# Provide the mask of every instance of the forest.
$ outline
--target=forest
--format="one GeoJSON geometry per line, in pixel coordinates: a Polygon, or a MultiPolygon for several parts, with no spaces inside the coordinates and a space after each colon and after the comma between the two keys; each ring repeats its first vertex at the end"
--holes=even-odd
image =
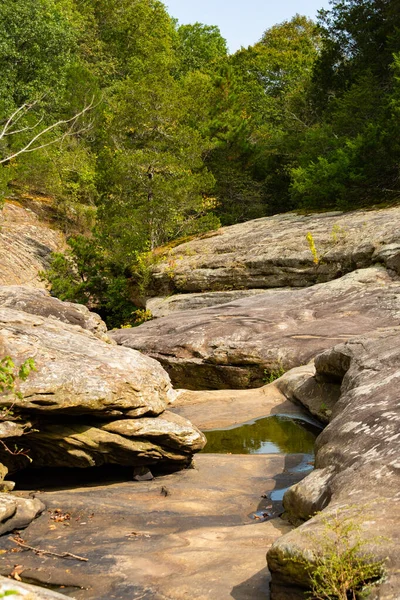
{"type": "Polygon", "coordinates": [[[0,197],[30,196],[52,199],[54,224],[68,235],[69,251],[54,255],[47,278],[56,297],[83,303],[100,312],[110,327],[135,324],[143,314],[131,290],[145,287],[155,249],[223,226],[287,211],[349,210],[399,202],[400,188],[400,3],[396,0],[332,0],[329,11],[321,10],[316,23],[298,14],[290,20],[267,29],[260,40],[230,56],[218,27],[205,24],[179,25],[159,0],[10,0],[0,3],[0,197]]]}

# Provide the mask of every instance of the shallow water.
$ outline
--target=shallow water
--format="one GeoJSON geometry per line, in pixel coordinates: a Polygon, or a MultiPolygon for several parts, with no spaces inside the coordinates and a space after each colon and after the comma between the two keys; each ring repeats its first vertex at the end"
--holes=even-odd
{"type": "Polygon", "coordinates": [[[321,427],[311,419],[295,418],[291,415],[273,415],[228,428],[204,431],[208,443],[202,452],[208,453],[255,454],[277,454],[275,453],[313,455],[316,438],[321,431],[321,427]]]}

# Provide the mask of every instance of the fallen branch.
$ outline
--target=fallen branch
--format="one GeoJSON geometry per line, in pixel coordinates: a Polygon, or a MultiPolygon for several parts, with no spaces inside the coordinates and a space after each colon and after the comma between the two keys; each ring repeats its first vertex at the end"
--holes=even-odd
{"type": "Polygon", "coordinates": [[[30,550],[34,552],[39,555],[43,554],[45,555],[54,556],[60,558],[70,558],[85,562],[89,559],[67,552],[61,553],[57,553],[33,547],[13,537],[9,537],[10,540],[26,550],[30,550]]]}

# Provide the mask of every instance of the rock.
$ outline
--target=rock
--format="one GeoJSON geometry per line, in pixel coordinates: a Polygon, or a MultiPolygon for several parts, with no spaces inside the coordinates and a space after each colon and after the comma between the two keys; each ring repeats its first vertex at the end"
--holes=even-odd
{"type": "Polygon", "coordinates": [[[151,472],[148,468],[142,466],[140,467],[135,467],[133,471],[133,480],[136,481],[151,481],[155,478],[151,472]]]}
{"type": "Polygon", "coordinates": [[[38,498],[20,498],[10,494],[0,493],[0,535],[18,529],[25,528],[45,509],[45,505],[38,498]]]}
{"type": "Polygon", "coordinates": [[[313,551],[326,549],[326,542],[333,530],[329,528],[332,523],[345,535],[346,526],[350,525],[354,541],[360,540],[360,548],[363,553],[371,553],[377,560],[388,558],[386,565],[387,577],[380,585],[378,597],[387,600],[397,598],[400,587],[400,557],[398,551],[398,542],[400,535],[400,508],[398,500],[400,487],[399,462],[400,447],[398,390],[400,379],[400,327],[379,329],[371,334],[355,338],[324,352],[315,358],[316,378],[336,387],[341,380],[341,394],[333,409],[329,424],[318,438],[316,446],[316,470],[289,492],[283,501],[293,520],[310,517],[313,511],[327,504],[323,511],[298,528],[276,542],[268,552],[268,562],[275,588],[284,588],[291,585],[307,588],[307,576],[299,566],[299,557],[309,559],[313,551]]]}
{"type": "Polygon", "coordinates": [[[312,364],[296,368],[289,371],[276,381],[276,387],[290,400],[305,407],[310,413],[316,417],[323,423],[328,423],[332,414],[333,409],[340,396],[340,383],[333,381],[327,382],[319,376],[313,377],[315,370],[313,362],[312,364]]]}
{"type": "MultiPolygon", "coordinates": [[[[39,430],[26,436],[24,440],[24,448],[29,449],[29,456],[34,468],[51,467],[85,468],[102,466],[106,464],[116,464],[124,466],[151,465],[156,464],[175,463],[181,466],[190,462],[193,452],[201,449],[205,444],[204,436],[186,420],[186,436],[179,443],[173,433],[169,435],[164,422],[159,420],[158,432],[155,424],[152,428],[152,436],[144,437],[129,437],[108,431],[100,425],[98,427],[88,424],[71,423],[73,424],[40,423],[39,430]]],[[[129,430],[129,420],[123,425],[119,420],[116,429],[129,430]]],[[[0,449],[1,460],[7,464],[7,457],[0,449]]],[[[150,425],[145,425],[143,429],[150,430],[150,425]]]]}
{"type": "Polygon", "coordinates": [[[356,335],[372,331],[378,327],[391,325],[400,315],[400,282],[392,279],[383,267],[372,267],[348,274],[334,281],[307,288],[291,290],[270,290],[266,293],[218,306],[195,311],[176,312],[170,316],[145,323],[139,327],[114,331],[109,334],[118,344],[138,350],[160,361],[169,373],[175,386],[188,389],[213,389],[231,388],[235,389],[260,386],[271,375],[307,363],[318,353],[356,335]]]}
{"type": "Polygon", "coordinates": [[[334,471],[334,467],[330,466],[323,469],[317,469],[311,472],[306,479],[291,487],[284,495],[284,507],[288,517],[294,524],[298,525],[307,520],[326,507],[330,500],[329,493],[329,482],[334,471]]]}
{"type": "Polygon", "coordinates": [[[219,305],[239,299],[264,293],[267,291],[263,289],[249,290],[236,290],[217,292],[209,292],[193,294],[180,294],[164,297],[149,298],[146,302],[146,309],[150,310],[154,318],[158,318],[168,316],[177,311],[194,310],[198,310],[202,308],[219,305]]]}
{"type": "Polygon", "coordinates": [[[10,308],[34,315],[46,317],[53,317],[60,321],[81,327],[90,331],[105,342],[110,339],[106,336],[107,330],[106,324],[102,320],[96,313],[92,312],[84,305],[68,302],[64,302],[56,298],[51,297],[48,291],[24,286],[12,285],[14,286],[0,286],[0,307],[10,308]]]}
{"type": "Polygon", "coordinates": [[[205,446],[206,440],[205,436],[186,419],[169,411],[165,411],[159,416],[155,418],[147,418],[113,421],[102,426],[102,430],[133,438],[152,439],[157,443],[170,448],[181,449],[186,449],[186,451],[196,452],[200,450],[205,446]]]}
{"type": "Polygon", "coordinates": [[[13,600],[65,600],[66,596],[50,590],[21,582],[14,581],[0,576],[0,594],[7,596],[11,596],[13,600]]]}
{"type": "Polygon", "coordinates": [[[397,225],[400,217],[400,207],[374,211],[361,211],[346,213],[337,212],[307,215],[298,215],[293,213],[258,219],[224,228],[173,248],[165,253],[165,257],[153,267],[150,295],[167,296],[173,293],[186,293],[260,288],[301,287],[331,280],[354,270],[368,267],[379,261],[400,273],[400,233],[397,225]],[[309,231],[313,237],[317,252],[316,264],[306,238],[309,231]]]}
{"type": "Polygon", "coordinates": [[[0,308],[0,355],[11,355],[17,365],[32,356],[37,369],[19,387],[23,399],[4,396],[0,397],[0,407],[6,407],[12,404],[19,410],[30,415],[35,413],[82,415],[90,414],[117,417],[134,417],[160,414],[175,395],[167,375],[157,362],[137,352],[104,343],[87,330],[50,318],[42,317],[7,308],[0,308]]]}
{"type": "Polygon", "coordinates": [[[39,219],[37,215],[31,210],[24,208],[17,203],[7,202],[0,214],[1,225],[0,232],[0,285],[27,285],[38,288],[45,288],[45,283],[39,278],[39,273],[48,267],[51,252],[60,251],[65,248],[65,238],[63,234],[39,219]]]}

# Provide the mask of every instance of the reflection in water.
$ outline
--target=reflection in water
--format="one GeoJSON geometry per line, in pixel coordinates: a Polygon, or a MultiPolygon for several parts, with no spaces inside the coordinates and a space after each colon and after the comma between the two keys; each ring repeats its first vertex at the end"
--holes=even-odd
{"type": "Polygon", "coordinates": [[[209,453],[257,454],[283,453],[288,454],[302,453],[312,455],[314,448],[315,440],[321,429],[315,424],[302,419],[298,419],[284,415],[275,415],[249,422],[245,424],[227,429],[219,429],[204,431],[208,443],[202,452],[209,453]]]}

